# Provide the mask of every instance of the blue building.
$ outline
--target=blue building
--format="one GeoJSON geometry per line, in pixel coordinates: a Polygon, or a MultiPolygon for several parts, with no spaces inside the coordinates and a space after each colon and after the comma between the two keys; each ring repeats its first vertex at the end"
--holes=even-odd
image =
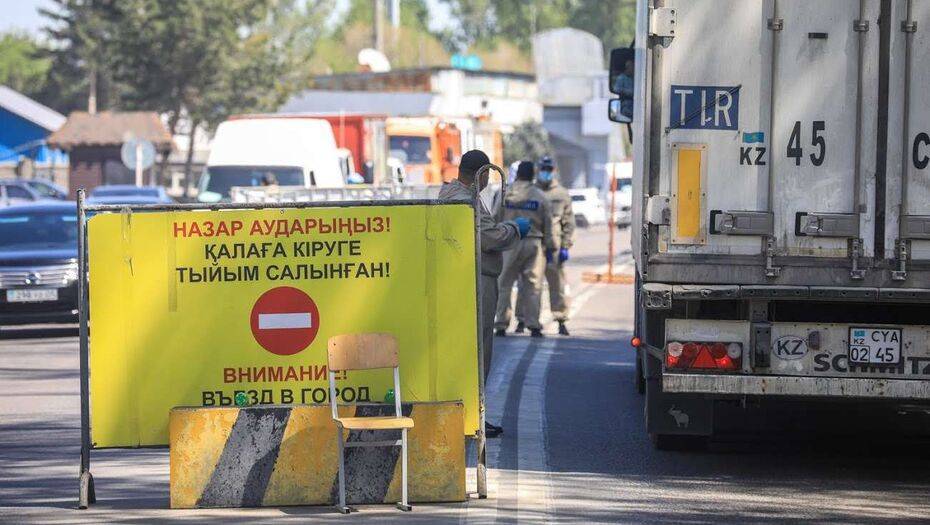
{"type": "Polygon", "coordinates": [[[68,156],[63,152],[49,148],[46,144],[47,137],[62,126],[66,119],[63,115],[5,86],[0,85],[0,173],[8,175],[12,174],[16,166],[24,159],[33,161],[36,172],[40,174],[44,171],[50,176],[52,167],[66,168],[68,164],[68,156]]]}

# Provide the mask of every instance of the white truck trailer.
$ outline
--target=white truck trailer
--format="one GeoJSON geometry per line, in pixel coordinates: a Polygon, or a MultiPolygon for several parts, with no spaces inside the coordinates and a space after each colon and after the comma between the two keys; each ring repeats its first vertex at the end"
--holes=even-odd
{"type": "Polygon", "coordinates": [[[646,394],[646,427],[659,448],[683,441],[675,436],[708,436],[714,432],[715,410],[721,403],[823,401],[917,405],[930,401],[930,22],[930,0],[638,0],[635,46],[612,53],[611,84],[621,98],[611,102],[611,119],[627,122],[631,107],[634,155],[632,245],[636,263],[637,388],[646,394]]]}

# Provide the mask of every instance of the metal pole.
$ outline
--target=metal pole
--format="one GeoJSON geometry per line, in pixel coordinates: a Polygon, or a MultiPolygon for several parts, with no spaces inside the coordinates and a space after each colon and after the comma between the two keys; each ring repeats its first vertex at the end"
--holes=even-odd
{"type": "MultiPolygon", "coordinates": [[[[506,177],[500,168],[492,164],[488,164],[479,169],[476,174],[474,184],[475,194],[473,203],[475,222],[475,240],[477,319],[479,392],[479,428],[477,434],[477,491],[480,499],[486,499],[488,494],[487,485],[487,466],[485,424],[486,420],[484,354],[482,318],[483,320],[483,296],[481,284],[481,237],[480,222],[482,201],[480,195],[482,177],[492,169],[496,170],[501,176],[501,189],[502,203],[506,187],[506,177]]],[[[499,215],[493,210],[488,210],[495,218],[500,219],[499,215]]]]}
{"type": "Polygon", "coordinates": [[[85,509],[92,503],[96,502],[93,479],[90,469],[90,452],[92,446],[90,432],[89,381],[88,298],[87,280],[88,272],[87,249],[87,221],[85,209],[85,188],[80,188],[77,193],[77,214],[79,231],[78,240],[78,274],[79,344],[81,448],[80,461],[79,492],[79,509],[85,509]]]}
{"type": "Polygon", "coordinates": [[[612,163],[611,168],[611,184],[610,182],[611,193],[609,213],[608,224],[609,228],[608,259],[608,281],[612,280],[613,276],[614,247],[615,227],[614,212],[615,214],[615,199],[617,186],[616,175],[616,163],[612,163]]]}
{"type": "Polygon", "coordinates": [[[861,212],[861,167],[862,137],[862,116],[864,72],[865,36],[868,29],[866,14],[866,0],[860,0],[858,19],[854,23],[854,29],[858,33],[857,56],[856,117],[855,153],[854,166],[853,205],[852,213],[858,216],[861,212]]]}
{"type": "Polygon", "coordinates": [[[135,149],[135,178],[136,186],[139,187],[143,186],[142,161],[142,146],[141,142],[137,142],[135,149]]]}
{"type": "Polygon", "coordinates": [[[912,63],[912,45],[913,35],[916,30],[916,23],[912,18],[912,1],[908,0],[906,4],[906,18],[901,25],[901,30],[905,33],[904,38],[905,53],[904,62],[904,79],[902,133],[901,183],[898,225],[898,237],[896,245],[897,270],[892,273],[892,280],[905,280],[907,275],[908,240],[905,236],[905,219],[909,212],[909,201],[910,165],[909,159],[911,79],[912,63]]]}
{"type": "MultiPolygon", "coordinates": [[[[910,178],[909,148],[910,126],[910,95],[911,89],[912,49],[913,31],[909,31],[912,20],[912,1],[908,0],[906,4],[906,19],[902,24],[902,30],[905,34],[904,81],[902,135],[902,177],[900,214],[902,218],[909,214],[908,197],[908,189],[910,178]]],[[[903,225],[904,221],[899,219],[899,224],[903,225]]]]}

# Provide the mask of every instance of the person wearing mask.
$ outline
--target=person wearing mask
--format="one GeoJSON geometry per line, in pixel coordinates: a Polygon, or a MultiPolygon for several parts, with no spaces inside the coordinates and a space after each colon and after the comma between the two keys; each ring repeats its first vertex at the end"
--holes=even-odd
{"type": "Polygon", "coordinates": [[[575,220],[572,208],[572,202],[569,193],[559,182],[554,173],[555,166],[553,160],[545,155],[540,162],[540,170],[537,176],[537,185],[544,193],[551,209],[553,236],[555,240],[555,253],[546,260],[545,276],[548,286],[550,302],[550,309],[554,319],[558,322],[560,335],[570,335],[566,325],[569,307],[565,291],[565,283],[564,264],[569,258],[569,251],[572,247],[575,228],[575,220]]]}
{"type": "MultiPolygon", "coordinates": [[[[566,326],[568,318],[568,302],[565,291],[564,263],[569,259],[569,251],[573,243],[575,223],[570,194],[559,182],[554,172],[554,161],[546,155],[540,161],[536,183],[545,194],[552,211],[552,227],[556,245],[556,252],[548,258],[545,270],[545,276],[548,286],[550,302],[550,309],[554,319],[558,322],[560,335],[568,336],[569,332],[566,326]]],[[[529,287],[522,279],[518,284],[518,304],[525,304],[529,287]]],[[[517,309],[518,324],[515,333],[523,333],[526,325],[525,313],[517,309]]]]}
{"type": "MultiPolygon", "coordinates": [[[[512,220],[498,222],[479,198],[481,261],[481,270],[480,281],[482,316],[480,323],[484,351],[483,358],[484,377],[488,378],[493,350],[493,326],[498,294],[498,280],[503,264],[503,253],[516,245],[530,231],[530,221],[524,218],[516,217],[512,220]]],[[[475,198],[475,178],[480,168],[490,163],[488,156],[479,150],[471,150],[462,155],[458,170],[458,178],[443,185],[438,196],[440,201],[464,201],[473,202],[475,198]]],[[[501,427],[485,422],[485,435],[492,438],[500,435],[504,431],[501,427]]],[[[487,186],[489,175],[486,171],[479,182],[481,190],[487,186]]]]}
{"type": "Polygon", "coordinates": [[[495,327],[497,336],[504,336],[510,324],[513,313],[511,292],[515,281],[521,277],[527,284],[527,293],[523,303],[518,304],[518,309],[524,313],[526,325],[530,330],[532,337],[542,337],[541,324],[539,320],[541,281],[547,255],[550,256],[555,244],[551,228],[551,211],[544,194],[533,182],[535,172],[533,163],[525,161],[519,164],[515,182],[508,188],[503,202],[506,219],[514,220],[522,218],[531,222],[529,232],[521,239],[515,248],[504,255],[504,266],[498,282],[500,293],[498,300],[495,327]]]}

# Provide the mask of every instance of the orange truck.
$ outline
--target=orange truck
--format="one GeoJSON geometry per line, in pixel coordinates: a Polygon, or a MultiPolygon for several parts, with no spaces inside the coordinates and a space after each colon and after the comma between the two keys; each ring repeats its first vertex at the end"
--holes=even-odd
{"type": "Polygon", "coordinates": [[[388,137],[390,156],[397,158],[404,164],[408,183],[413,184],[437,184],[451,180],[457,176],[457,168],[462,153],[461,132],[455,124],[435,118],[388,118],[386,122],[386,133],[388,137]]]}

